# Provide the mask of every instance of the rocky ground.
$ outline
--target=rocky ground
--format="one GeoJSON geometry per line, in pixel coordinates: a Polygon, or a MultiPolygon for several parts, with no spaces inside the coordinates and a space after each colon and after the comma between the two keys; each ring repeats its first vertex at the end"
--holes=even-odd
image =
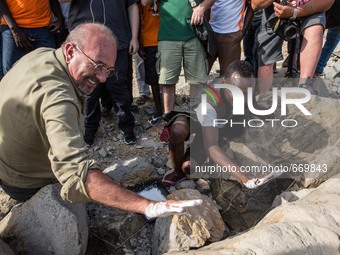
{"type": "MultiPolygon", "coordinates": [[[[171,169],[171,165],[168,156],[168,146],[159,141],[159,136],[162,130],[164,123],[160,123],[153,126],[148,123],[148,117],[152,115],[153,111],[153,102],[150,98],[145,105],[141,106],[133,113],[136,119],[136,126],[135,131],[137,138],[137,143],[134,145],[126,145],[120,140],[123,138],[117,126],[117,118],[113,112],[107,117],[102,119],[100,128],[97,134],[95,143],[90,149],[94,158],[101,162],[103,169],[110,168],[114,165],[127,166],[128,171],[134,171],[134,169],[139,167],[143,170],[137,173],[135,183],[141,175],[146,174],[148,178],[161,179],[165,172],[171,169]]],[[[110,208],[94,203],[87,204],[87,211],[89,218],[89,240],[87,254],[135,254],[142,255],[151,254],[152,238],[154,227],[154,222],[147,222],[142,215],[133,214],[110,208]]],[[[331,97],[336,98],[340,98],[340,78],[333,79],[334,75],[340,72],[340,52],[338,51],[330,60],[325,72],[325,81],[331,97]]],[[[177,189],[190,188],[197,189],[203,194],[210,196],[209,180],[201,180],[189,180],[169,189],[170,193],[177,189]]],[[[181,75],[179,84],[177,86],[176,108],[187,108],[189,101],[189,91],[187,85],[185,84],[183,75],[181,75]]],[[[284,77],[285,69],[281,68],[282,62],[277,63],[278,71],[275,77],[284,77]]],[[[213,68],[212,77],[218,74],[218,65],[213,68]]],[[[134,85],[134,98],[138,97],[137,89],[134,85]]],[[[9,204],[9,201],[0,201],[0,204],[9,204]]],[[[8,213],[0,207],[2,213],[8,213]]],[[[0,219],[4,216],[0,214],[0,219]]]]}
{"type": "MultiPolygon", "coordinates": [[[[96,142],[91,148],[94,157],[102,163],[103,168],[108,167],[119,161],[130,160],[133,158],[141,158],[149,164],[154,166],[158,174],[157,178],[161,178],[164,173],[170,169],[171,165],[168,159],[168,148],[166,144],[160,143],[159,138],[164,122],[153,126],[148,123],[147,118],[153,114],[153,102],[150,98],[145,105],[139,107],[134,113],[136,120],[136,126],[135,131],[137,138],[137,143],[134,145],[126,145],[120,141],[123,138],[116,124],[117,120],[113,113],[108,117],[102,119],[101,126],[96,138],[96,142]]],[[[129,221],[129,214],[108,208],[95,204],[91,204],[87,207],[90,219],[90,240],[88,248],[88,254],[151,254],[151,246],[150,242],[153,229],[153,223],[149,223],[144,220],[142,216],[136,220],[136,218],[131,216],[129,221]],[[133,225],[127,232],[129,236],[122,237],[123,233],[117,233],[112,229],[118,229],[112,226],[112,217],[118,219],[124,219],[122,224],[133,225]]],[[[329,61],[325,71],[325,82],[327,86],[331,97],[336,98],[340,98],[340,78],[333,79],[334,75],[340,72],[340,52],[338,51],[329,61]]],[[[186,107],[189,101],[189,96],[188,89],[184,81],[182,74],[177,89],[176,107],[181,108],[186,107]]],[[[279,78],[284,76],[286,69],[281,67],[282,61],[277,63],[278,73],[274,76],[279,78]]],[[[218,64],[213,67],[212,76],[218,75],[218,64]]],[[[192,182],[185,185],[195,188],[202,188],[196,183],[192,182]]],[[[137,98],[138,94],[136,86],[134,86],[134,97],[137,98]]],[[[207,182],[202,185],[207,185],[209,190],[209,183],[207,182]]],[[[180,185],[177,189],[182,189],[180,185]]],[[[170,192],[174,190],[174,186],[170,192]]]]}

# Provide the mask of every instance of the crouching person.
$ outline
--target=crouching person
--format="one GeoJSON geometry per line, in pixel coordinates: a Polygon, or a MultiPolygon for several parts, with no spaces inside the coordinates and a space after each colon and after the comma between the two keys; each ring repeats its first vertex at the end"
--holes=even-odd
{"type": "Polygon", "coordinates": [[[120,186],[107,176],[103,174],[98,163],[92,159],[84,141],[82,133],[82,105],[85,95],[89,94],[99,83],[104,83],[114,70],[117,48],[117,41],[111,31],[103,25],[92,23],[88,23],[80,25],[71,32],[60,49],[40,48],[24,56],[6,75],[1,82],[0,87],[0,173],[1,185],[4,191],[13,198],[19,201],[25,201],[29,199],[42,187],[55,182],[60,182],[62,186],[61,197],[65,200],[73,202],[83,202],[96,201],[106,205],[128,211],[145,214],[149,218],[164,216],[174,213],[182,212],[186,207],[200,204],[201,200],[177,201],[164,201],[158,202],[146,199],[120,186]]]}

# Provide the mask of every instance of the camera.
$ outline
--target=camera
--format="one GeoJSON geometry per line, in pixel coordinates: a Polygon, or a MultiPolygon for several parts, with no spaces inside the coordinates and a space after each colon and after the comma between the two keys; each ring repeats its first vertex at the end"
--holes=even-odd
{"type": "Polygon", "coordinates": [[[286,39],[287,40],[291,40],[296,38],[299,34],[299,29],[297,23],[296,25],[294,21],[287,21],[287,22],[283,27],[283,32],[286,39]]]}
{"type": "MultiPolygon", "coordinates": [[[[268,19],[266,26],[267,32],[270,33],[267,28],[270,28],[272,32],[271,33],[275,32],[278,35],[283,39],[287,41],[294,39],[300,34],[299,21],[297,20],[281,19],[276,16],[274,12],[268,19]]],[[[283,0],[279,2],[282,6],[287,4],[286,0],[283,0]]]]}

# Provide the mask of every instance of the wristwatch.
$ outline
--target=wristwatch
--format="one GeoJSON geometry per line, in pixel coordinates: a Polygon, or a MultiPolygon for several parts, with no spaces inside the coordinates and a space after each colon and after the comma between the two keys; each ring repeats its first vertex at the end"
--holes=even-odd
{"type": "Polygon", "coordinates": [[[293,15],[288,19],[291,20],[295,20],[297,18],[298,10],[297,6],[294,7],[293,15]]]}
{"type": "Polygon", "coordinates": [[[196,7],[197,5],[195,1],[196,0],[189,0],[190,4],[192,8],[196,7]]]}

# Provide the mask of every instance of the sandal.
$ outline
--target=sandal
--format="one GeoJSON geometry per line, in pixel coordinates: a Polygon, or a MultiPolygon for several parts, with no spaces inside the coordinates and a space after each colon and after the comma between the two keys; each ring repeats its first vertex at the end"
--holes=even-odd
{"type": "Polygon", "coordinates": [[[173,181],[166,179],[166,177],[174,172],[174,170],[171,170],[166,173],[164,175],[162,179],[162,183],[165,184],[172,185],[170,186],[175,186],[175,185],[180,183],[185,180],[187,180],[187,177],[186,176],[180,177],[176,180],[173,181]]]}
{"type": "Polygon", "coordinates": [[[148,122],[153,125],[154,125],[158,123],[163,119],[163,115],[157,116],[156,117],[152,115],[152,116],[148,118],[148,122]]]}
{"type": "Polygon", "coordinates": [[[136,104],[140,106],[140,105],[144,105],[147,101],[149,97],[145,95],[140,96],[138,99],[137,97],[136,104]]]}

